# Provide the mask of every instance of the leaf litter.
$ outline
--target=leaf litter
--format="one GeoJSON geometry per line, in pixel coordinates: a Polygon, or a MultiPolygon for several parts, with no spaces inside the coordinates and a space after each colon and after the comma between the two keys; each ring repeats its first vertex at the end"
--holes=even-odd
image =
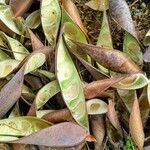
{"type": "Polygon", "coordinates": [[[124,0],[60,0],[34,0],[1,0],[0,3],[0,144],[0,149],[27,150],[37,149],[44,150],[109,150],[113,149],[118,150],[123,149],[127,150],[146,149],[150,146],[149,135],[150,87],[149,73],[150,51],[150,28],[149,24],[150,20],[150,13],[149,9],[150,5],[149,1],[139,1],[133,0],[129,2],[124,0]]]}

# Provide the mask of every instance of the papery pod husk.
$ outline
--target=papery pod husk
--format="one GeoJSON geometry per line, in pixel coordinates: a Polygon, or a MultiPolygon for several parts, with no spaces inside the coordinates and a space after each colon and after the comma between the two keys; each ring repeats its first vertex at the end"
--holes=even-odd
{"type": "Polygon", "coordinates": [[[36,103],[36,108],[37,110],[41,108],[49,99],[59,92],[60,92],[60,89],[59,84],[57,80],[55,80],[51,82],[42,87],[38,92],[35,99],[36,103]]]}
{"type": "Polygon", "coordinates": [[[7,60],[0,61],[0,66],[1,70],[0,74],[0,78],[4,78],[10,74],[15,68],[17,68],[20,63],[21,62],[14,59],[5,59],[7,60]]]}
{"type": "Polygon", "coordinates": [[[67,106],[71,112],[74,118],[80,125],[88,130],[89,130],[88,117],[85,102],[84,94],[82,84],[77,71],[73,62],[71,58],[65,45],[62,37],[60,37],[57,49],[56,56],[56,62],[57,70],[56,68],[58,82],[59,82],[60,87],[63,98],[67,106]],[[75,92],[72,92],[73,91],[75,92]]]}
{"type": "Polygon", "coordinates": [[[54,73],[44,70],[36,70],[37,72],[43,75],[48,78],[52,81],[56,79],[56,77],[54,73]]]}
{"type": "MultiPolygon", "coordinates": [[[[88,40],[85,34],[76,23],[72,19],[64,9],[63,7],[62,10],[62,22],[64,26],[64,36],[67,42],[67,39],[70,39],[76,41],[82,42],[84,43],[88,43],[88,40]]],[[[91,61],[90,57],[81,50],[79,52],[85,60],[87,60],[90,64],[91,62],[91,61]]],[[[74,50],[78,50],[77,49],[76,45],[73,44],[69,42],[68,45],[70,47],[74,49],[74,50]]]]}
{"type": "Polygon", "coordinates": [[[0,117],[3,117],[8,111],[17,101],[20,98],[23,84],[24,76],[24,74],[29,73],[27,72],[32,71],[44,63],[46,59],[46,55],[50,53],[51,50],[50,49],[46,47],[47,48],[43,48],[41,53],[39,53],[36,52],[35,54],[33,53],[26,58],[22,64],[20,64],[20,69],[12,78],[1,90],[0,93],[0,117]],[[37,62],[36,58],[37,58],[38,55],[40,58],[40,62],[39,60],[37,64],[37,62]],[[42,53],[42,57],[43,55],[44,60],[41,60],[41,55],[42,53]],[[6,100],[7,98],[7,102],[6,100]],[[33,61],[34,60],[36,61],[33,61]],[[24,63],[26,64],[23,64],[24,63]]]}
{"type": "MultiPolygon", "coordinates": [[[[97,45],[98,46],[106,48],[109,48],[113,50],[113,45],[112,41],[111,34],[109,26],[108,19],[106,11],[104,11],[103,14],[103,19],[100,33],[98,38],[97,45]]],[[[99,64],[97,63],[99,69],[103,71],[104,72],[109,75],[109,70],[105,68],[99,64]]]]}
{"type": "Polygon", "coordinates": [[[27,25],[26,27],[24,18],[20,17],[16,17],[18,18],[14,18],[14,21],[17,27],[21,33],[21,36],[24,36],[21,38],[27,37],[25,38],[29,38],[29,35],[27,25]]]}
{"type": "Polygon", "coordinates": [[[25,71],[24,74],[28,74],[29,72],[33,71],[41,66],[45,63],[46,59],[45,53],[44,55],[42,52],[38,52],[40,53],[36,53],[31,56],[28,60],[25,67],[25,71]]]}
{"type": "Polygon", "coordinates": [[[135,97],[135,92],[137,91],[133,90],[121,90],[117,89],[117,91],[120,97],[124,103],[129,112],[131,112],[131,111],[135,97]]]}
{"type": "MultiPolygon", "coordinates": [[[[37,111],[36,112],[36,116],[39,118],[43,118],[45,121],[46,119],[45,120],[43,116],[44,116],[48,114],[49,113],[51,113],[57,110],[39,110],[37,111]]],[[[52,122],[51,120],[50,122],[52,122]]],[[[47,119],[47,121],[48,121],[48,120],[47,119]]]]}
{"type": "Polygon", "coordinates": [[[9,143],[7,142],[9,141],[18,140],[20,138],[13,136],[0,135],[0,141],[4,143],[5,142],[9,143]]]}
{"type": "Polygon", "coordinates": [[[0,0],[1,5],[2,4],[6,4],[5,0],[0,0]]]}
{"type": "Polygon", "coordinates": [[[44,121],[44,120],[33,117],[15,117],[11,118],[5,119],[0,120],[0,126],[1,124],[0,129],[0,135],[13,136],[27,136],[42,129],[49,127],[51,124],[51,123],[44,121]]]}
{"type": "Polygon", "coordinates": [[[99,99],[91,99],[86,102],[87,110],[87,111],[89,115],[94,115],[103,114],[107,113],[108,109],[108,105],[103,101],[99,99]]]}
{"type": "Polygon", "coordinates": [[[84,33],[87,37],[87,30],[84,26],[81,19],[79,12],[76,6],[72,1],[73,0],[61,0],[62,5],[64,9],[68,14],[73,21],[77,24],[84,33]]]}
{"type": "Polygon", "coordinates": [[[41,19],[42,25],[44,32],[45,35],[49,43],[54,47],[55,47],[57,38],[57,36],[60,24],[61,16],[61,10],[59,5],[59,1],[57,0],[42,0],[41,9],[41,19]]]}
{"type": "Polygon", "coordinates": [[[84,5],[86,5],[93,9],[93,10],[106,11],[108,8],[109,10],[109,0],[99,0],[101,1],[97,0],[91,0],[84,5]]]}
{"type": "Polygon", "coordinates": [[[31,89],[27,86],[24,84],[22,88],[22,93],[26,94],[24,93],[30,94],[34,94],[32,90],[33,89],[31,89]]]}
{"type": "Polygon", "coordinates": [[[6,47],[6,45],[3,41],[1,37],[0,39],[0,46],[6,47]]]}
{"type": "MultiPolygon", "coordinates": [[[[70,40],[78,41],[84,43],[88,43],[87,39],[85,35],[80,29],[71,19],[65,11],[64,9],[63,14],[64,30],[64,36],[67,42],[67,39],[72,39],[70,40]]],[[[90,58],[81,50],[77,52],[81,53],[80,54],[86,61],[91,62],[90,58]]],[[[75,50],[77,50],[77,49],[76,45],[75,45],[70,42],[66,43],[68,44],[68,46],[75,50]]]]}
{"type": "Polygon", "coordinates": [[[128,76],[124,79],[112,86],[118,89],[130,90],[134,90],[139,89],[143,87],[144,87],[150,83],[150,82],[147,77],[143,74],[141,73],[136,73],[138,74],[133,74],[128,77],[128,76]]]}
{"type": "Polygon", "coordinates": [[[102,24],[100,32],[97,43],[97,47],[98,46],[106,48],[110,48],[111,49],[112,48],[113,50],[113,45],[112,40],[111,33],[108,20],[107,12],[105,10],[103,13],[103,17],[102,24]]]}
{"type": "Polygon", "coordinates": [[[0,14],[0,18],[3,23],[10,29],[15,33],[20,34],[18,35],[23,35],[27,37],[28,37],[28,33],[25,27],[21,21],[20,22],[20,18],[14,18],[13,14],[12,13],[10,8],[8,8],[10,7],[4,4],[0,4],[0,11],[1,9],[0,14]],[[24,27],[24,31],[23,32],[19,29],[23,29],[24,27]]]}
{"type": "Polygon", "coordinates": [[[10,59],[10,56],[6,54],[3,50],[0,49],[0,61],[7,60],[5,59],[10,59]]]}
{"type": "Polygon", "coordinates": [[[85,58],[85,56],[84,58],[81,52],[80,54],[80,49],[78,49],[74,48],[75,44],[74,46],[72,42],[71,45],[67,43],[72,41],[67,41],[66,39],[66,44],[68,48],[69,51],[80,61],[91,74],[94,78],[96,80],[104,79],[109,77],[109,76],[105,74],[93,66],[91,66],[93,65],[89,63],[85,58]],[[73,47],[71,47],[72,44],[73,47]]]}
{"type": "Polygon", "coordinates": [[[123,51],[137,64],[141,66],[143,63],[143,57],[140,46],[136,39],[131,34],[127,32],[126,31],[124,36],[123,51]]]}
{"type": "Polygon", "coordinates": [[[23,60],[29,53],[29,52],[19,41],[8,36],[3,32],[0,32],[0,35],[4,42],[8,43],[10,47],[11,48],[15,59],[19,61],[23,60]]]}
{"type": "Polygon", "coordinates": [[[40,10],[37,10],[33,12],[26,18],[25,23],[27,26],[28,27],[31,29],[35,29],[38,28],[41,23],[40,12],[40,10]]]}

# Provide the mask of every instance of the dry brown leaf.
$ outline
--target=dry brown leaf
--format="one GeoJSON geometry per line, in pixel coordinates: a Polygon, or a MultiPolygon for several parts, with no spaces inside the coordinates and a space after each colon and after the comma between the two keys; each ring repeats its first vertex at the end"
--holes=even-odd
{"type": "Polygon", "coordinates": [[[97,116],[99,115],[95,116],[92,116],[91,119],[91,126],[94,137],[95,135],[96,141],[94,144],[95,146],[95,150],[99,150],[102,149],[103,145],[104,135],[105,137],[105,132],[104,121],[102,116],[97,116]]]}
{"type": "Polygon", "coordinates": [[[93,66],[88,62],[87,62],[83,56],[82,57],[82,53],[80,53],[80,49],[76,50],[75,49],[68,46],[66,42],[66,45],[69,51],[80,61],[91,74],[94,78],[94,79],[98,80],[103,79],[105,79],[109,77],[101,73],[98,69],[93,66]]]}
{"type": "MultiPolygon", "coordinates": [[[[36,53],[32,53],[29,55],[20,63],[18,68],[16,69],[20,68],[20,69],[8,83],[1,89],[0,94],[0,118],[4,116],[8,111],[17,101],[20,97],[21,95],[23,83],[25,70],[26,64],[28,62],[29,58],[30,58],[36,53]]],[[[52,50],[48,47],[44,47],[44,48],[39,50],[38,52],[40,52],[46,55],[47,57],[51,51],[52,50]]]]}
{"type": "Polygon", "coordinates": [[[35,104],[35,100],[34,100],[27,114],[27,116],[36,116],[36,109],[35,104]]]}
{"type": "Polygon", "coordinates": [[[115,109],[115,104],[110,98],[108,101],[108,110],[107,115],[111,124],[120,132],[118,133],[122,133],[122,131],[119,121],[116,110],[115,109]]]}
{"type": "Polygon", "coordinates": [[[111,11],[109,11],[111,16],[115,21],[117,23],[125,30],[135,37],[136,39],[137,37],[137,36],[134,25],[130,12],[127,2],[124,0],[110,0],[110,5],[109,10],[111,11]]]}
{"type": "Polygon", "coordinates": [[[84,147],[85,143],[84,141],[83,143],[82,143],[77,146],[76,146],[69,148],[65,148],[65,150],[84,150],[82,148],[84,147]]]}
{"type": "Polygon", "coordinates": [[[44,47],[43,43],[39,40],[41,39],[38,39],[36,35],[29,29],[28,30],[31,40],[32,48],[33,51],[37,51],[43,47],[44,47]]]}
{"type": "Polygon", "coordinates": [[[75,22],[80,28],[84,33],[87,37],[87,31],[84,26],[80,17],[79,12],[75,4],[70,0],[61,0],[62,4],[62,5],[67,12],[71,17],[74,22],[75,20],[75,22]]]}
{"type": "Polygon", "coordinates": [[[113,50],[100,47],[94,46],[94,45],[79,43],[81,42],[74,42],[75,44],[85,52],[90,55],[93,59],[105,67],[111,70],[116,72],[123,73],[132,74],[141,72],[141,69],[124,53],[118,50],[113,50]]]}
{"type": "Polygon", "coordinates": [[[84,93],[86,98],[89,99],[100,96],[102,92],[103,92],[113,85],[114,84],[122,80],[124,77],[120,77],[116,78],[117,77],[113,78],[107,79],[102,80],[94,81],[86,85],[84,89],[84,93]]]}
{"type": "Polygon", "coordinates": [[[28,10],[32,4],[33,2],[33,0],[10,0],[9,4],[13,12],[15,17],[22,16],[27,10],[28,12],[28,10]]]}
{"type": "Polygon", "coordinates": [[[137,97],[136,95],[135,98],[134,102],[130,116],[129,123],[129,127],[131,135],[135,143],[138,147],[141,150],[143,149],[144,141],[144,134],[142,122],[140,111],[139,104],[137,97]]]}
{"type": "Polygon", "coordinates": [[[62,123],[40,130],[40,131],[25,137],[21,138],[20,139],[15,141],[11,141],[10,143],[30,144],[36,145],[40,145],[54,147],[70,147],[78,145],[83,142],[84,142],[87,135],[87,134],[86,130],[80,127],[80,126],[73,123],[65,122],[66,123],[62,123]],[[68,134],[69,133],[71,134],[68,134]]]}
{"type": "Polygon", "coordinates": [[[17,101],[20,97],[21,95],[23,83],[24,75],[25,65],[24,65],[8,83],[1,89],[0,94],[0,118],[4,116],[8,111],[17,101]]]}
{"type": "Polygon", "coordinates": [[[41,81],[38,77],[31,75],[26,75],[25,77],[25,81],[31,86],[33,90],[37,90],[41,88],[43,85],[41,81]]]}
{"type": "Polygon", "coordinates": [[[76,146],[67,148],[52,148],[44,146],[38,146],[39,150],[83,150],[84,145],[85,147],[85,142],[82,143],[76,146]]]}
{"type": "Polygon", "coordinates": [[[72,118],[72,116],[69,110],[67,109],[60,109],[62,110],[57,110],[53,112],[51,112],[47,114],[45,114],[42,118],[50,122],[54,123],[58,123],[63,122],[69,120],[73,119],[72,118]]]}
{"type": "Polygon", "coordinates": [[[140,97],[139,98],[139,106],[140,108],[142,121],[143,125],[145,125],[149,117],[150,107],[147,94],[147,88],[146,86],[143,90],[143,91],[140,97]]]}

